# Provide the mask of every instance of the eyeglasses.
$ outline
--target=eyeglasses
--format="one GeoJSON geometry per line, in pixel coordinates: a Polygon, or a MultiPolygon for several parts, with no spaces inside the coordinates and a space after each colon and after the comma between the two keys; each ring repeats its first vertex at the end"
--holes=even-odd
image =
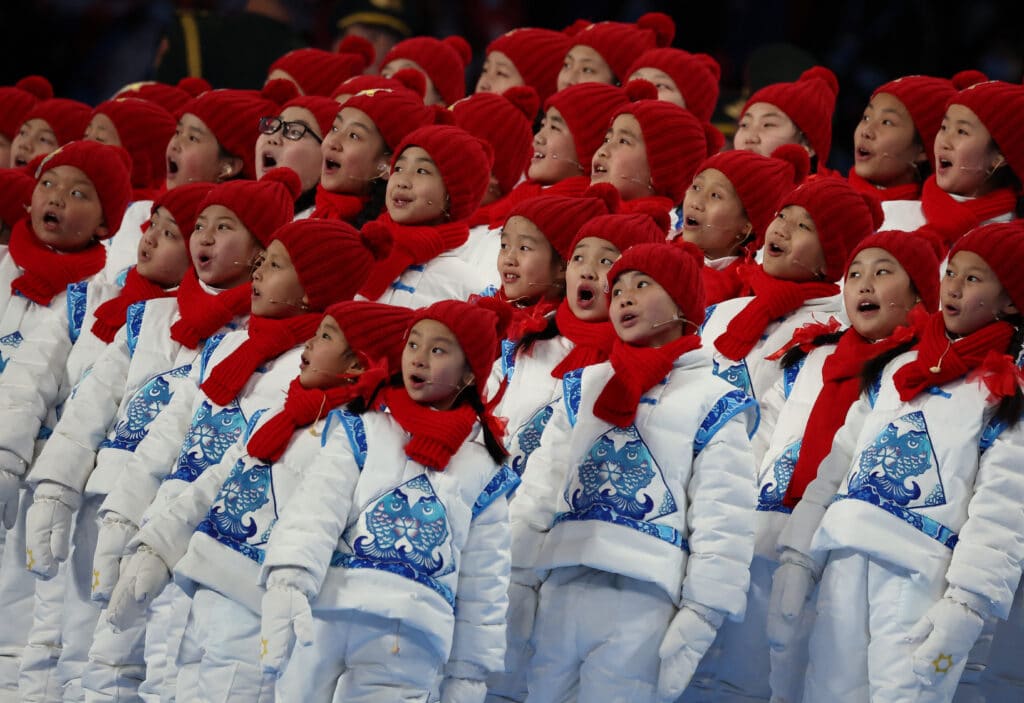
{"type": "Polygon", "coordinates": [[[322,143],[322,138],[316,135],[309,126],[301,122],[293,121],[291,122],[282,120],[280,117],[261,117],[258,126],[260,133],[268,135],[274,134],[280,130],[285,138],[292,141],[298,141],[308,134],[315,139],[318,143],[322,143]]]}

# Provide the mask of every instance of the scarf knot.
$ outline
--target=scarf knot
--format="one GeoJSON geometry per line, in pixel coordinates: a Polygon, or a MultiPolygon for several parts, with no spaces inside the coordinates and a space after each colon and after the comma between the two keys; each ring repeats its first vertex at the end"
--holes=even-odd
{"type": "Polygon", "coordinates": [[[410,226],[396,223],[385,213],[374,222],[390,230],[393,242],[389,255],[372,267],[360,293],[364,297],[369,300],[377,300],[383,295],[391,284],[411,265],[424,264],[442,254],[464,244],[468,238],[469,228],[465,221],[452,222],[434,226],[410,226]]]}
{"type": "Polygon", "coordinates": [[[95,320],[91,328],[92,333],[98,338],[107,343],[111,342],[120,328],[125,324],[128,308],[135,303],[160,297],[169,297],[176,294],[175,291],[165,289],[142,276],[134,266],[128,272],[124,286],[116,297],[101,304],[94,313],[95,320]]]}
{"type": "Polygon", "coordinates": [[[201,343],[235,318],[248,312],[251,304],[251,284],[245,284],[220,292],[208,292],[202,286],[194,269],[190,268],[183,279],[176,295],[180,318],[171,325],[170,337],[190,349],[197,349],[201,343]]]}
{"type": "Polygon", "coordinates": [[[858,175],[854,168],[850,168],[847,178],[848,182],[855,191],[862,193],[869,193],[882,202],[900,200],[920,200],[923,185],[917,182],[882,188],[876,186],[858,175]]]}
{"type": "Polygon", "coordinates": [[[805,355],[815,348],[815,340],[822,336],[835,333],[841,328],[841,324],[834,316],[830,316],[828,323],[816,322],[809,322],[796,329],[788,342],[771,354],[765,357],[766,360],[773,361],[780,359],[791,349],[797,346],[805,355]]]}
{"type": "Polygon", "coordinates": [[[345,193],[336,193],[326,190],[322,184],[318,184],[315,193],[314,211],[310,217],[318,219],[338,220],[352,223],[367,204],[368,198],[345,193]]]}
{"type": "Polygon", "coordinates": [[[56,295],[66,290],[68,285],[84,280],[101,271],[106,261],[106,248],[96,241],[80,251],[70,252],[59,252],[42,243],[31,228],[29,218],[25,217],[13,225],[8,250],[13,260],[23,272],[11,282],[11,293],[19,293],[39,305],[48,306],[56,295]]]}
{"type": "Polygon", "coordinates": [[[552,377],[560,379],[568,372],[608,360],[616,337],[614,330],[610,322],[585,322],[576,317],[570,309],[567,301],[563,300],[555,312],[556,324],[560,334],[570,340],[574,346],[565,357],[551,372],[552,377]]]}
{"type": "Polygon", "coordinates": [[[934,174],[925,181],[921,194],[922,210],[928,224],[935,228],[944,240],[947,248],[952,246],[960,237],[983,222],[1012,212],[1016,209],[1017,195],[1009,188],[1001,188],[981,196],[963,201],[959,201],[938,186],[934,174]]]}

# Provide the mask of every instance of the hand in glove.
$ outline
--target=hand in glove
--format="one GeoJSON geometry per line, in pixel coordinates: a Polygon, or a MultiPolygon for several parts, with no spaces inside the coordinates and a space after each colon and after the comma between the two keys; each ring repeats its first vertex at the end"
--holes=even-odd
{"type": "Polygon", "coordinates": [[[792,643],[809,597],[818,579],[811,562],[804,556],[793,550],[786,550],[782,557],[782,562],[774,573],[767,617],[767,636],[771,648],[777,651],[783,651],[792,643]]]}
{"type": "Polygon", "coordinates": [[[297,641],[302,646],[313,645],[313,624],[309,598],[317,589],[310,574],[302,568],[282,567],[272,570],[267,580],[267,590],[262,599],[261,644],[260,659],[264,673],[281,676],[297,641]]]}
{"type": "Polygon", "coordinates": [[[127,545],[139,530],[133,522],[114,512],[109,512],[103,518],[99,529],[93,561],[93,586],[90,599],[97,602],[106,602],[111,598],[111,594],[121,575],[122,565],[127,566],[127,559],[130,555],[127,545]]]}
{"type": "Polygon", "coordinates": [[[964,661],[980,634],[984,624],[982,616],[971,608],[948,597],[944,597],[934,604],[917,623],[907,636],[908,641],[921,643],[913,654],[913,669],[919,681],[929,686],[935,685],[964,661]]]}
{"type": "Polygon", "coordinates": [[[685,600],[669,625],[659,648],[659,655],[661,662],[658,680],[658,696],[660,701],[672,702],[677,699],[689,683],[701,660],[715,639],[719,627],[724,619],[722,613],[685,600]]]}
{"type": "MultiPolygon", "coordinates": [[[[7,530],[13,530],[17,519],[19,503],[19,493],[21,486],[21,476],[5,468],[0,468],[0,519],[7,530]]],[[[0,450],[0,454],[5,453],[0,450]]]]}
{"type": "Polygon", "coordinates": [[[56,575],[59,564],[67,559],[70,551],[71,529],[73,515],[81,503],[81,494],[56,482],[44,480],[40,482],[35,491],[33,501],[26,513],[26,535],[27,569],[42,579],[47,580],[56,575]]]}
{"type": "Polygon", "coordinates": [[[170,571],[165,563],[151,548],[143,544],[128,560],[112,592],[107,610],[109,622],[116,632],[120,632],[143,619],[149,604],[162,592],[171,579],[170,571]]]}

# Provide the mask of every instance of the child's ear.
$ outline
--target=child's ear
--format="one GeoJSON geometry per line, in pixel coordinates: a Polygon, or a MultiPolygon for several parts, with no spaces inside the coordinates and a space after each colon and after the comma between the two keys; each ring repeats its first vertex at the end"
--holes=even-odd
{"type": "Polygon", "coordinates": [[[462,376],[461,382],[461,386],[464,388],[474,383],[475,379],[474,375],[471,371],[467,369],[462,376]]]}
{"type": "Polygon", "coordinates": [[[390,174],[390,170],[388,162],[389,161],[383,160],[377,164],[377,170],[378,178],[386,181],[390,174]]]}
{"type": "Polygon", "coordinates": [[[228,157],[219,158],[218,181],[225,181],[230,179],[241,173],[244,165],[242,159],[232,156],[228,157]]]}
{"type": "Polygon", "coordinates": [[[100,240],[107,238],[109,234],[109,228],[104,224],[100,224],[96,229],[94,236],[95,239],[100,240]]]}
{"type": "Polygon", "coordinates": [[[1005,158],[1000,152],[996,152],[994,156],[993,162],[990,168],[990,173],[1001,167],[1006,164],[1005,158]]]}

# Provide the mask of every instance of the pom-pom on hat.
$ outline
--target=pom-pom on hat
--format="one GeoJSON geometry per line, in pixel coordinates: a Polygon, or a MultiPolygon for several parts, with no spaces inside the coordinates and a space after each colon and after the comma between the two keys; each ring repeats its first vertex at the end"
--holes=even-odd
{"type": "Polygon", "coordinates": [[[972,85],[950,98],[947,105],[958,104],[965,106],[975,113],[989,132],[1009,166],[1020,181],[1024,182],[1024,131],[1021,127],[1019,116],[1024,113],[1024,85],[1016,84],[1000,81],[987,81],[972,85]]]}
{"type": "Polygon", "coordinates": [[[354,76],[340,83],[334,90],[331,97],[337,99],[341,96],[346,95],[350,97],[358,93],[381,89],[398,90],[407,89],[415,93],[422,101],[426,93],[427,84],[425,75],[415,69],[407,68],[394,73],[389,79],[379,75],[368,75],[354,76]]]}
{"type": "Polygon", "coordinates": [[[824,66],[814,66],[802,73],[798,81],[768,85],[757,91],[748,99],[741,112],[741,118],[754,103],[769,103],[782,110],[805,136],[817,156],[819,165],[825,165],[830,151],[832,132],[832,122],[839,85],[835,74],[824,66]]]}
{"type": "Polygon", "coordinates": [[[957,93],[957,89],[951,80],[923,75],[912,75],[895,79],[878,87],[872,94],[872,99],[882,93],[890,94],[902,103],[910,115],[917,133],[926,151],[929,163],[934,163],[934,141],[944,115],[945,106],[950,98],[957,93]]]}
{"type": "Polygon", "coordinates": [[[611,288],[618,277],[628,271],[638,271],[649,276],[662,286],[680,309],[683,317],[695,327],[684,329],[684,333],[693,333],[705,315],[704,293],[701,270],[704,264],[703,252],[694,245],[679,238],[671,242],[637,244],[626,250],[609,271],[607,278],[611,288]]]}
{"type": "Polygon", "coordinates": [[[333,89],[340,83],[350,77],[361,74],[374,60],[375,52],[371,43],[361,37],[355,36],[348,36],[339,44],[337,53],[314,48],[304,48],[291,51],[282,56],[272,63],[268,70],[268,76],[278,70],[286,74],[297,84],[303,95],[317,95],[329,97],[333,89]]]}
{"type": "Polygon", "coordinates": [[[178,227],[181,235],[188,242],[195,228],[195,222],[200,212],[204,200],[214,186],[210,183],[197,182],[183,184],[165,192],[155,200],[151,209],[151,214],[161,207],[167,209],[178,227]]]}
{"type": "Polygon", "coordinates": [[[272,241],[274,232],[293,218],[295,201],[301,193],[301,181],[294,171],[286,167],[279,167],[269,170],[260,181],[238,180],[224,182],[213,187],[199,207],[199,212],[212,205],[221,205],[232,211],[255,238],[265,247],[272,241]]]}
{"type": "Polygon", "coordinates": [[[28,113],[39,101],[52,98],[53,90],[48,80],[41,76],[32,75],[21,79],[13,86],[0,87],[0,134],[10,140],[16,136],[28,113]]]}
{"type": "Polygon", "coordinates": [[[136,188],[144,189],[161,187],[166,176],[166,146],[176,130],[176,119],[156,103],[135,98],[117,98],[102,103],[94,109],[92,115],[102,114],[108,117],[113,123],[122,146],[130,153],[133,162],[132,185],[136,188]]]}
{"type": "Polygon", "coordinates": [[[178,115],[181,107],[191,99],[212,88],[208,82],[201,78],[195,77],[185,77],[175,85],[149,81],[130,84],[122,88],[114,97],[128,97],[146,100],[158,104],[173,115],[178,115]]]}
{"type": "Polygon", "coordinates": [[[790,205],[800,206],[807,210],[814,222],[825,260],[824,276],[829,281],[837,281],[842,277],[849,252],[856,247],[863,238],[875,232],[881,225],[884,218],[880,203],[875,196],[869,193],[859,193],[842,177],[813,177],[780,200],[778,210],[790,205]]]}
{"type": "Polygon", "coordinates": [[[562,260],[567,262],[571,255],[574,238],[583,226],[592,219],[618,211],[619,201],[618,191],[609,184],[596,184],[579,196],[542,195],[525,200],[511,210],[506,221],[516,216],[523,217],[533,223],[543,234],[562,260]]]}
{"type": "Polygon", "coordinates": [[[123,215],[132,197],[131,176],[132,161],[127,151],[120,147],[89,141],[74,141],[64,145],[44,158],[36,171],[36,180],[46,171],[64,165],[75,167],[82,171],[91,181],[99,199],[107,232],[106,238],[113,236],[120,228],[123,215]]]}
{"type": "Polygon", "coordinates": [[[869,248],[879,248],[889,252],[906,271],[925,309],[930,313],[939,309],[940,263],[945,253],[943,239],[939,234],[926,226],[912,232],[893,230],[880,231],[866,237],[851,251],[846,266],[847,270],[859,252],[869,248]]]}
{"type": "Polygon", "coordinates": [[[487,46],[486,54],[497,51],[506,55],[512,62],[526,84],[534,88],[542,102],[556,92],[558,75],[564,59],[571,46],[571,41],[564,33],[548,29],[532,28],[518,28],[505,33],[494,40],[487,46]]]}
{"type": "Polygon", "coordinates": [[[675,24],[671,17],[662,13],[652,12],[641,16],[635,24],[609,21],[590,24],[571,36],[571,46],[582,45],[591,47],[603,58],[619,81],[624,81],[628,78],[630,66],[636,57],[650,49],[665,47],[670,45],[675,35],[675,24]]]}
{"type": "Polygon", "coordinates": [[[312,309],[321,311],[334,302],[351,299],[362,286],[374,262],[386,257],[391,247],[389,232],[380,232],[376,229],[365,235],[349,224],[339,220],[305,219],[285,224],[274,233],[273,238],[285,246],[312,309]]]}
{"type": "Polygon", "coordinates": [[[469,217],[479,206],[487,187],[493,162],[493,154],[489,145],[458,127],[447,125],[430,125],[415,130],[406,136],[394,153],[391,165],[392,171],[397,159],[404,150],[412,146],[419,146],[427,152],[439,170],[449,198],[448,212],[451,220],[456,221],[469,217]]]}
{"type": "Polygon", "coordinates": [[[345,337],[351,349],[370,363],[382,360],[386,361],[389,372],[394,372],[400,369],[403,345],[397,343],[411,326],[414,311],[408,308],[375,302],[346,300],[329,305],[324,312],[334,318],[345,337]]]}
{"type": "Polygon", "coordinates": [[[641,211],[625,214],[612,214],[596,217],[585,224],[576,235],[569,248],[570,253],[574,250],[581,240],[590,237],[603,239],[613,244],[620,252],[624,252],[632,246],[643,243],[656,243],[666,241],[670,222],[668,212],[653,209],[649,211],[641,211]]]}
{"type": "MultiPolygon", "coordinates": [[[[409,133],[418,128],[432,124],[434,120],[434,113],[422,100],[421,96],[404,87],[368,89],[358,92],[341,105],[340,110],[349,107],[359,109],[371,118],[389,150],[394,153],[396,148],[409,133]]],[[[417,74],[410,70],[402,70],[399,74],[417,74]]]]}
{"type": "Polygon", "coordinates": [[[717,61],[707,54],[695,54],[679,49],[669,47],[648,50],[639,56],[629,68],[624,79],[643,68],[654,68],[664,72],[672,79],[681,93],[687,109],[704,122],[710,121],[718,100],[721,68],[717,61]]]}
{"type": "Polygon", "coordinates": [[[466,95],[465,72],[472,57],[471,47],[465,39],[457,35],[453,35],[440,40],[432,37],[421,36],[404,40],[395,45],[385,56],[382,62],[382,66],[398,59],[405,59],[413,62],[420,66],[430,79],[444,103],[448,106],[466,95]]]}
{"type": "Polygon", "coordinates": [[[1020,219],[1009,222],[983,225],[967,233],[954,244],[950,252],[950,260],[958,251],[971,251],[981,257],[996,274],[1001,284],[1018,310],[1024,310],[1024,276],[1019,275],[1024,265],[1024,223],[1020,219]]]}
{"type": "Polygon", "coordinates": [[[91,117],[92,108],[84,103],[74,100],[61,98],[53,98],[37,102],[26,114],[21,124],[33,119],[40,119],[45,121],[53,131],[59,145],[66,144],[74,140],[81,139],[91,117]]]}
{"type": "MultiPolygon", "coordinates": [[[[278,114],[280,104],[295,96],[289,95],[283,100],[264,98],[260,92],[229,89],[218,89],[205,92],[186,103],[180,109],[179,115],[193,114],[205,124],[225,151],[243,161],[242,175],[247,178],[255,178],[255,145],[259,134],[258,122],[261,117],[278,114]]],[[[278,86],[267,86],[267,94],[277,90],[278,86]]]]}
{"type": "Polygon", "coordinates": [[[454,114],[456,125],[490,144],[494,152],[494,165],[492,171],[497,180],[502,195],[508,194],[527,168],[532,154],[532,125],[539,106],[539,101],[535,89],[525,86],[518,86],[507,89],[503,94],[485,93],[474,94],[457,102],[450,108],[454,114]]]}
{"type": "Polygon", "coordinates": [[[620,108],[630,102],[626,92],[621,88],[598,83],[584,83],[565,88],[550,97],[544,107],[545,111],[553,106],[562,115],[571,133],[577,154],[577,158],[582,167],[584,173],[589,174],[593,155],[602,143],[613,114],[620,108]]]}
{"type": "Polygon", "coordinates": [[[35,181],[23,168],[2,168],[0,172],[0,223],[10,229],[17,222],[25,218],[35,185],[35,181]]]}

